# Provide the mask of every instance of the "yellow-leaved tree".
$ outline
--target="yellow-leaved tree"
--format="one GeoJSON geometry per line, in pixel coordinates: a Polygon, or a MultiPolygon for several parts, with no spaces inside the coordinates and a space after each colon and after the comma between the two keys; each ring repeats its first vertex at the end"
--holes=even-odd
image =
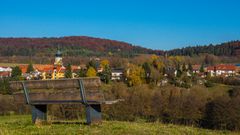
{"type": "Polygon", "coordinates": [[[89,67],[86,74],[87,77],[95,77],[97,73],[96,74],[96,70],[92,67],[89,67]]]}
{"type": "Polygon", "coordinates": [[[176,66],[178,64],[182,63],[184,61],[184,57],[180,56],[170,56],[168,59],[170,63],[176,66]]]}
{"type": "Polygon", "coordinates": [[[160,57],[154,54],[152,55],[151,56],[152,61],[155,61],[160,57]]]}
{"type": "Polygon", "coordinates": [[[142,84],[144,82],[144,78],[145,74],[144,76],[145,72],[144,69],[140,66],[135,66],[137,65],[130,64],[126,72],[127,81],[129,85],[129,86],[133,86],[142,84]]]}
{"type": "Polygon", "coordinates": [[[107,66],[109,66],[109,61],[106,59],[105,59],[101,61],[100,64],[101,67],[104,68],[107,66]]]}

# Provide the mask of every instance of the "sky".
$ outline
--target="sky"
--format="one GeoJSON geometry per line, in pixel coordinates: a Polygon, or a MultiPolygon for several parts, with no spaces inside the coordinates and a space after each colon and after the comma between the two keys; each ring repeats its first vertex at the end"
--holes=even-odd
{"type": "Polygon", "coordinates": [[[133,44],[153,49],[166,50],[189,46],[215,44],[235,40],[240,40],[240,0],[0,0],[0,37],[52,37],[75,36],[89,36],[110,39],[127,42],[133,44]]]}

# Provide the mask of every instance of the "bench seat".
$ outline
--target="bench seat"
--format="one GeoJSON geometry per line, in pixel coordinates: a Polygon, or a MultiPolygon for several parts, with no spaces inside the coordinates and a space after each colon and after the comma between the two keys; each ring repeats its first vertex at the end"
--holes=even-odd
{"type": "Polygon", "coordinates": [[[38,119],[45,121],[47,120],[47,105],[52,104],[81,104],[85,105],[86,110],[87,124],[89,124],[101,122],[102,117],[101,114],[101,104],[112,104],[116,103],[121,100],[106,101],[104,98],[104,95],[100,89],[101,82],[99,77],[93,77],[89,78],[88,77],[84,78],[71,79],[51,80],[42,80],[20,81],[14,81],[10,82],[10,87],[13,93],[15,103],[24,103],[28,104],[32,106],[32,120],[34,124],[38,119]]]}

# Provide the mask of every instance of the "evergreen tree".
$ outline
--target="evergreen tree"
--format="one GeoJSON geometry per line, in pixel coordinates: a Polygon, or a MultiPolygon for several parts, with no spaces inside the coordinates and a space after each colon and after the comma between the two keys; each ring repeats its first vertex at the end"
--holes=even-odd
{"type": "Polygon", "coordinates": [[[175,75],[179,78],[180,76],[181,78],[182,72],[180,68],[180,64],[178,64],[177,67],[176,72],[177,70],[177,74],[175,75]]]}
{"type": "Polygon", "coordinates": [[[95,60],[91,60],[87,65],[88,70],[90,67],[91,67],[95,69],[96,70],[97,70],[98,64],[95,60]]]}
{"type": "Polygon", "coordinates": [[[107,85],[110,81],[111,77],[111,67],[110,69],[109,65],[105,65],[105,66],[102,73],[100,75],[101,80],[105,82],[107,85]]]}
{"type": "Polygon", "coordinates": [[[20,66],[17,66],[13,68],[12,71],[11,77],[15,80],[20,80],[20,78],[22,74],[22,72],[20,68],[18,67],[20,66]]]}
{"type": "Polygon", "coordinates": [[[66,68],[65,72],[64,76],[65,74],[65,78],[72,78],[72,71],[71,64],[68,64],[66,68]]]}
{"type": "Polygon", "coordinates": [[[82,69],[81,68],[78,74],[79,77],[86,77],[86,70],[82,69]]]}
{"type": "Polygon", "coordinates": [[[200,72],[203,73],[204,73],[204,65],[202,64],[200,68],[200,72]]]}
{"type": "Polygon", "coordinates": [[[147,83],[150,83],[151,79],[150,74],[151,76],[151,67],[149,63],[145,62],[142,67],[143,67],[143,68],[145,72],[145,78],[147,83]]]}
{"type": "Polygon", "coordinates": [[[188,65],[188,71],[192,72],[193,70],[192,64],[190,62],[188,65]]]}
{"type": "Polygon", "coordinates": [[[193,68],[191,63],[189,63],[188,66],[188,73],[191,74],[192,78],[194,76],[193,72],[193,68]]]}
{"type": "Polygon", "coordinates": [[[30,63],[27,68],[27,73],[29,73],[34,71],[33,65],[34,64],[30,63]]]}
{"type": "Polygon", "coordinates": [[[184,62],[182,66],[182,70],[183,72],[187,71],[186,64],[184,62]]]}

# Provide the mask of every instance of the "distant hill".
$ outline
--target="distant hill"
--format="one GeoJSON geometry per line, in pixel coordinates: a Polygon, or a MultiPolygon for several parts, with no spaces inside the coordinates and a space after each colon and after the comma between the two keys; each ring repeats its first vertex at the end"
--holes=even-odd
{"type": "Polygon", "coordinates": [[[56,37],[49,38],[0,38],[0,56],[52,56],[56,51],[59,46],[65,56],[108,56],[115,55],[123,57],[131,57],[140,54],[152,54],[163,55],[166,53],[169,55],[174,55],[191,56],[198,55],[204,53],[213,54],[219,56],[235,56],[240,55],[240,41],[236,41],[228,42],[216,45],[211,45],[213,44],[202,46],[192,46],[165,51],[148,49],[143,47],[133,45],[129,43],[118,41],[106,39],[97,38],[82,36],[71,36],[67,37],[63,37],[55,38],[56,37]]]}
{"type": "Polygon", "coordinates": [[[123,42],[112,40],[97,38],[82,36],[71,36],[71,37],[49,38],[0,38],[0,55],[3,56],[27,56],[46,55],[51,54],[55,52],[59,46],[61,50],[63,50],[64,55],[73,56],[101,56],[108,55],[133,56],[139,54],[155,54],[162,55],[163,51],[154,50],[145,48],[139,46],[135,46],[131,44],[123,42]]]}
{"type": "Polygon", "coordinates": [[[175,49],[168,51],[167,50],[168,55],[178,55],[189,56],[198,55],[202,53],[215,54],[213,55],[220,56],[235,56],[240,55],[240,41],[231,41],[233,42],[228,42],[216,45],[211,45],[213,44],[202,46],[185,47],[180,49],[175,49]]]}

